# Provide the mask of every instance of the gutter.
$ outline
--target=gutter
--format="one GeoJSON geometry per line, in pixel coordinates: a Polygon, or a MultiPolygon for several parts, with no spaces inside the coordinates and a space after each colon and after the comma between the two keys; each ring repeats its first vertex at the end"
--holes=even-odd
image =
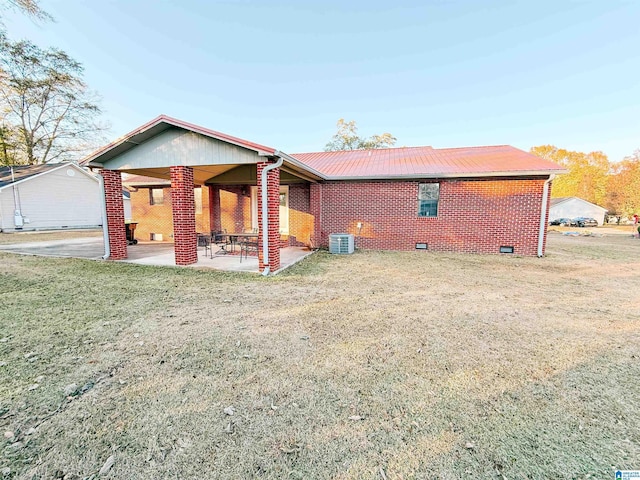
{"type": "Polygon", "coordinates": [[[269,171],[282,166],[284,159],[283,157],[279,157],[276,163],[266,166],[261,173],[261,185],[262,217],[262,234],[264,271],[262,273],[263,276],[267,276],[270,272],[268,248],[269,244],[268,233],[268,202],[267,179],[267,174],[269,171]]]}
{"type": "Polygon", "coordinates": [[[500,177],[515,177],[513,178],[526,177],[543,176],[568,173],[568,170],[523,170],[521,171],[505,171],[483,172],[431,173],[433,174],[419,173],[392,175],[373,175],[351,176],[325,176],[324,179],[328,181],[368,181],[373,180],[380,181],[385,180],[389,181],[400,180],[440,179],[473,178],[500,177]]]}
{"type": "Polygon", "coordinates": [[[319,171],[304,163],[292,156],[278,150],[276,150],[273,154],[286,160],[290,164],[310,174],[318,179],[325,180],[329,179],[329,177],[319,171]]]}
{"type": "Polygon", "coordinates": [[[544,182],[543,189],[543,195],[541,207],[540,220],[540,226],[539,231],[538,242],[537,257],[543,257],[544,235],[546,228],[546,216],[548,208],[549,185],[556,175],[550,174],[548,179],[544,182]]]}
{"type": "Polygon", "coordinates": [[[104,178],[99,172],[97,176],[99,183],[100,187],[102,208],[102,212],[103,222],[102,220],[104,247],[105,252],[102,258],[103,260],[107,260],[110,256],[110,248],[108,226],[107,216],[106,195],[104,183],[104,178]]]}

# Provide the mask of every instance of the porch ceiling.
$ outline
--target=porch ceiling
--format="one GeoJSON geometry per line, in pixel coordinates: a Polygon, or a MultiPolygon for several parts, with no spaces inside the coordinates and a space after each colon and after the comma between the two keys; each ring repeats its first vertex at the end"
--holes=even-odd
{"type": "MultiPolygon", "coordinates": [[[[199,185],[211,184],[240,185],[257,185],[257,170],[255,165],[238,165],[231,164],[227,165],[206,165],[193,167],[194,173],[194,184],[199,185]]],[[[157,168],[144,168],[121,170],[125,173],[133,175],[138,175],[170,181],[170,168],[166,167],[159,167],[157,168]]],[[[283,168],[280,175],[281,183],[288,184],[299,183],[309,181],[303,177],[292,174],[283,168]]],[[[123,179],[123,183],[131,183],[124,179],[123,179]]]]}
{"type": "MultiPolygon", "coordinates": [[[[237,165],[230,164],[226,165],[204,165],[193,167],[194,173],[194,183],[198,185],[204,185],[206,181],[212,178],[224,173],[237,167],[237,165]]],[[[159,167],[157,168],[127,169],[122,171],[135,175],[140,175],[162,179],[169,180],[170,182],[170,167],[159,167]]]]}

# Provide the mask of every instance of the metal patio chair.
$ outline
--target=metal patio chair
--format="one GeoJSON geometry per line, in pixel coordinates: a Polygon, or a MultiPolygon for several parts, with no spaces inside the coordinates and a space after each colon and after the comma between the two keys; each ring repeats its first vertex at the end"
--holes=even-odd
{"type": "Polygon", "coordinates": [[[216,255],[224,255],[230,253],[228,249],[231,245],[231,241],[229,235],[224,231],[211,231],[211,239],[214,244],[220,248],[216,253],[216,255]]]}
{"type": "MultiPolygon", "coordinates": [[[[241,247],[240,254],[240,262],[242,262],[242,257],[247,258],[250,252],[256,256],[258,256],[259,244],[257,237],[252,237],[250,238],[244,238],[242,242],[240,243],[241,247]]],[[[257,229],[254,229],[253,233],[257,233],[257,229]]]]}
{"type": "Polygon", "coordinates": [[[204,247],[205,256],[207,255],[207,251],[209,251],[209,255],[212,256],[211,240],[211,236],[206,234],[198,233],[197,236],[197,246],[200,247],[204,247]]]}

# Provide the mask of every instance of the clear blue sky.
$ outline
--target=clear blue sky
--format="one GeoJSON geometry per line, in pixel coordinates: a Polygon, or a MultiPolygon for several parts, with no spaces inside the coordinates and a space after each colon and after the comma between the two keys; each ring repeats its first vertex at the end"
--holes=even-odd
{"type": "Polygon", "coordinates": [[[398,146],[432,145],[437,148],[478,145],[509,144],[527,150],[534,145],[551,144],[578,151],[603,150],[611,160],[619,160],[640,147],[640,1],[455,1],[297,1],[41,0],[41,6],[56,18],[56,23],[35,24],[20,15],[5,14],[11,38],[26,37],[40,45],[60,47],[85,66],[85,81],[103,97],[104,118],[112,124],[111,137],[116,138],[162,113],[292,153],[321,150],[333,135],[337,119],[356,120],[361,136],[390,132],[398,138],[398,146]]]}

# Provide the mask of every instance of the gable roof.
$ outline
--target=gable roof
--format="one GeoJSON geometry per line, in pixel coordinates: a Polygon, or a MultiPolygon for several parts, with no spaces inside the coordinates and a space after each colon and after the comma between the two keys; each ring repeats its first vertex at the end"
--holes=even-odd
{"type": "Polygon", "coordinates": [[[84,166],[96,160],[100,157],[99,163],[103,163],[133,148],[139,144],[173,127],[180,128],[251,150],[262,155],[273,155],[276,151],[274,148],[262,145],[223,133],[212,130],[182,121],[163,114],[126,134],[122,137],[96,151],[81,161],[84,166]]]}
{"type": "Polygon", "coordinates": [[[0,167],[0,190],[1,190],[11,185],[15,185],[22,182],[30,180],[41,175],[47,174],[56,170],[64,168],[72,168],[76,170],[98,182],[98,179],[74,163],[68,162],[62,162],[53,164],[46,164],[6,167],[0,167]]]}
{"type": "Polygon", "coordinates": [[[550,207],[553,207],[569,201],[578,201],[585,204],[598,208],[604,211],[608,211],[607,209],[591,202],[589,202],[583,199],[578,197],[573,196],[571,197],[560,197],[552,198],[550,202],[550,207]]]}
{"type": "Polygon", "coordinates": [[[558,165],[531,154],[507,145],[495,146],[436,149],[429,146],[421,147],[409,147],[369,150],[360,150],[327,152],[299,153],[292,156],[322,173],[329,179],[356,179],[429,178],[463,177],[482,176],[547,175],[554,173],[563,173],[567,171],[558,165]]]}
{"type": "Polygon", "coordinates": [[[60,167],[60,164],[42,164],[40,165],[14,166],[12,167],[0,167],[0,188],[4,187],[11,184],[28,178],[60,167]],[[11,174],[13,169],[13,175],[11,174]]]}

